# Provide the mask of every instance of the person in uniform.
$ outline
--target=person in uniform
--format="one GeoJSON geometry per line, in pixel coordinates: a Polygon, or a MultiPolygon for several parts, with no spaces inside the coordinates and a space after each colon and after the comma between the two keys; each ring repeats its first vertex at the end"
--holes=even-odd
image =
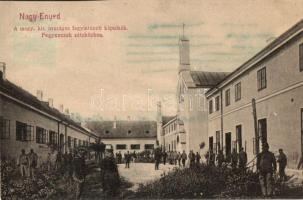
{"type": "Polygon", "coordinates": [[[281,180],[286,180],[285,167],[286,169],[287,163],[287,156],[284,154],[283,149],[279,149],[279,153],[277,161],[279,164],[279,175],[281,180]]]}
{"type": "Polygon", "coordinates": [[[276,170],[276,161],[275,157],[273,153],[269,151],[269,147],[268,143],[263,143],[262,148],[262,152],[257,155],[257,171],[259,174],[259,179],[263,196],[265,197],[269,197],[273,195],[273,174],[276,170]]]}
{"type": "Polygon", "coordinates": [[[247,156],[246,152],[245,152],[243,147],[240,148],[239,157],[239,168],[244,172],[246,171],[247,157],[247,156]]]}
{"type": "MultiPolygon", "coordinates": [[[[105,152],[105,156],[102,160],[100,168],[101,168],[101,181],[103,190],[108,197],[113,197],[117,195],[117,192],[120,186],[120,178],[117,165],[113,154],[112,149],[106,149],[105,152]]],[[[129,161],[126,161],[129,163],[131,158],[130,157],[129,152],[126,154],[125,155],[129,161]]]]}

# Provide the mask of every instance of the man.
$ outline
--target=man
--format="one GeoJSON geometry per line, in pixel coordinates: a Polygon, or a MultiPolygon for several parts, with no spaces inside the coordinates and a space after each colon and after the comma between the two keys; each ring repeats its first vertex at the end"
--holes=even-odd
{"type": "Polygon", "coordinates": [[[238,161],[238,153],[237,153],[235,148],[234,147],[231,155],[231,165],[232,169],[235,169],[237,167],[238,161]]]}
{"type": "Polygon", "coordinates": [[[217,162],[217,166],[219,167],[223,167],[222,166],[224,159],[223,151],[221,150],[220,149],[216,158],[217,162]]]}
{"type": "Polygon", "coordinates": [[[195,162],[195,153],[194,155],[193,150],[190,150],[190,152],[188,156],[189,158],[190,163],[190,167],[193,167],[195,162]]]}
{"type": "MultiPolygon", "coordinates": [[[[102,187],[105,193],[111,197],[115,196],[119,187],[120,183],[119,173],[118,172],[118,168],[115,161],[112,151],[112,149],[106,149],[105,154],[105,156],[102,161],[101,164],[100,169],[101,167],[101,179],[102,187]]],[[[125,153],[125,157],[130,157],[129,153],[128,151],[126,155],[125,153]]]]}
{"type": "Polygon", "coordinates": [[[182,155],[181,153],[182,166],[185,167],[185,163],[187,159],[187,154],[186,154],[184,149],[182,155]]]}
{"type": "Polygon", "coordinates": [[[163,160],[163,164],[166,165],[167,154],[165,150],[164,150],[162,154],[163,160]]]}
{"type": "Polygon", "coordinates": [[[262,191],[262,193],[264,197],[268,197],[272,196],[273,188],[273,174],[276,170],[276,161],[275,157],[273,153],[269,151],[269,147],[268,143],[263,143],[262,148],[262,152],[257,155],[257,172],[259,172],[259,179],[262,191]]]}
{"type": "Polygon", "coordinates": [[[117,155],[118,164],[121,164],[122,162],[122,155],[120,150],[117,155]]]}
{"type": "Polygon", "coordinates": [[[279,153],[277,161],[279,164],[279,173],[280,179],[284,181],[285,179],[286,181],[285,167],[286,169],[287,163],[287,156],[284,154],[283,149],[279,149],[279,153]]]}
{"type": "Polygon", "coordinates": [[[247,157],[247,156],[246,152],[245,152],[243,147],[240,148],[239,157],[239,168],[244,172],[246,171],[247,157]]]}
{"type": "Polygon", "coordinates": [[[29,168],[28,166],[29,171],[28,173],[30,177],[34,177],[35,170],[37,166],[38,157],[36,153],[32,150],[34,149],[31,149],[29,155],[28,153],[29,168]]]}
{"type": "Polygon", "coordinates": [[[196,157],[195,155],[196,161],[196,163],[200,163],[201,156],[200,155],[197,151],[196,153],[196,157]]]}
{"type": "Polygon", "coordinates": [[[154,151],[155,166],[155,170],[159,170],[159,166],[161,159],[161,150],[158,146],[154,151]]]}
{"type": "Polygon", "coordinates": [[[177,151],[174,151],[173,154],[174,165],[177,165],[178,158],[178,154],[177,151]]]}
{"type": "Polygon", "coordinates": [[[28,163],[28,158],[26,154],[25,155],[25,151],[23,148],[21,151],[21,155],[19,157],[18,162],[18,166],[20,166],[20,168],[21,176],[23,177],[27,176],[27,169],[28,165],[29,161],[28,163]]]}
{"type": "Polygon", "coordinates": [[[181,154],[182,153],[178,152],[178,165],[181,166],[181,154]]]}
{"type": "Polygon", "coordinates": [[[125,163],[125,165],[126,163],[125,168],[130,168],[131,154],[130,156],[129,152],[128,150],[126,154],[124,154],[125,163]]]}

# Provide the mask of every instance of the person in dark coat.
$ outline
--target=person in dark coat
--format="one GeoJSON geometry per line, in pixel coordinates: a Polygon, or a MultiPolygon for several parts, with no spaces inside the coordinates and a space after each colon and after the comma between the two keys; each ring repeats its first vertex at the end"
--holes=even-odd
{"type": "Polygon", "coordinates": [[[159,170],[159,166],[161,159],[161,155],[162,157],[161,152],[161,150],[158,146],[154,151],[155,166],[155,170],[159,170]]]}
{"type": "Polygon", "coordinates": [[[269,147],[268,143],[263,143],[262,148],[262,152],[257,155],[257,172],[259,172],[259,179],[262,191],[263,196],[265,197],[269,197],[273,195],[273,189],[274,191],[273,184],[273,174],[276,170],[276,161],[275,157],[273,153],[269,151],[269,147]]]}
{"type": "Polygon", "coordinates": [[[125,164],[125,168],[130,168],[131,155],[130,154],[128,150],[126,154],[124,154],[125,164]]]}
{"type": "Polygon", "coordinates": [[[239,157],[239,168],[243,171],[245,172],[246,171],[247,157],[247,156],[246,152],[245,152],[243,147],[240,148],[239,157]]]}
{"type": "Polygon", "coordinates": [[[283,149],[279,149],[279,153],[277,161],[279,164],[279,175],[281,179],[281,180],[285,180],[286,178],[285,169],[287,165],[287,156],[284,154],[283,149]]]}
{"type": "Polygon", "coordinates": [[[107,196],[108,195],[110,197],[116,196],[121,182],[120,179],[120,178],[117,165],[113,154],[110,149],[106,151],[105,156],[102,160],[100,168],[101,168],[101,181],[103,190],[107,196]]]}
{"type": "Polygon", "coordinates": [[[235,169],[237,167],[238,161],[238,154],[235,148],[234,147],[231,155],[231,165],[232,169],[235,169]]]}
{"type": "Polygon", "coordinates": [[[219,151],[216,158],[218,167],[222,167],[222,162],[223,164],[224,158],[223,151],[221,150],[219,150],[219,151]]]}
{"type": "Polygon", "coordinates": [[[190,150],[190,152],[188,156],[189,158],[190,163],[190,167],[193,167],[195,162],[195,153],[194,155],[193,150],[190,150]]]}
{"type": "Polygon", "coordinates": [[[183,153],[181,155],[182,166],[185,167],[185,163],[187,159],[187,155],[183,149],[183,153]]]}
{"type": "Polygon", "coordinates": [[[167,154],[165,150],[164,150],[162,154],[163,160],[163,164],[166,165],[167,154]]]}
{"type": "Polygon", "coordinates": [[[195,156],[196,160],[196,163],[200,163],[201,156],[200,155],[197,151],[195,156]]]}

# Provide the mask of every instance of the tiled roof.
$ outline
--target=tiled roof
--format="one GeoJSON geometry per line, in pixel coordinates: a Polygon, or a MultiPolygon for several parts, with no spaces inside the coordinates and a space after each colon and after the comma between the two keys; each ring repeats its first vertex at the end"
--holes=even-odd
{"type": "Polygon", "coordinates": [[[4,81],[0,76],[0,91],[14,98],[31,106],[38,110],[39,110],[46,113],[67,123],[72,125],[85,132],[93,135],[94,137],[93,133],[89,132],[88,130],[84,128],[76,122],[72,120],[58,110],[49,106],[48,102],[44,102],[39,100],[33,95],[27,91],[16,85],[6,79],[4,81]]]}
{"type": "Polygon", "coordinates": [[[91,121],[87,122],[87,127],[98,135],[101,139],[112,138],[156,138],[157,134],[157,122],[155,121],[120,121],[116,120],[118,121],[91,121]],[[114,123],[116,123],[116,127],[114,127],[114,123]]]}
{"type": "Polygon", "coordinates": [[[194,82],[197,87],[201,86],[206,87],[212,87],[216,85],[224,79],[229,73],[227,72],[214,72],[196,71],[191,71],[190,73],[194,82]]]}

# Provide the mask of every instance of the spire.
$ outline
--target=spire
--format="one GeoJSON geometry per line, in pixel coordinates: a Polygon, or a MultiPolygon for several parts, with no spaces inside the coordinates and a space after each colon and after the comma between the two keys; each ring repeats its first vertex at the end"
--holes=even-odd
{"type": "Polygon", "coordinates": [[[185,32],[185,25],[183,22],[182,27],[182,35],[179,40],[179,56],[180,60],[179,67],[179,73],[181,73],[183,71],[189,71],[190,69],[190,60],[189,41],[190,40],[186,39],[184,32],[185,32]]]}

